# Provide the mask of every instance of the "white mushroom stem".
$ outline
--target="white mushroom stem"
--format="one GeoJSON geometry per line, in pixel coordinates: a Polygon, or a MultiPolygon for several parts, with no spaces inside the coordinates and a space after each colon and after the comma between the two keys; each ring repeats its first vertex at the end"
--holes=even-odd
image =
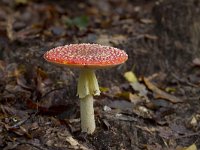
{"type": "Polygon", "coordinates": [[[96,126],[95,123],[94,111],[93,104],[93,95],[100,95],[100,92],[98,83],[94,70],[90,69],[82,69],[80,73],[79,79],[78,82],[78,91],[77,93],[80,99],[80,110],[81,122],[81,126],[82,132],[87,132],[88,134],[92,134],[94,131],[96,126]]]}

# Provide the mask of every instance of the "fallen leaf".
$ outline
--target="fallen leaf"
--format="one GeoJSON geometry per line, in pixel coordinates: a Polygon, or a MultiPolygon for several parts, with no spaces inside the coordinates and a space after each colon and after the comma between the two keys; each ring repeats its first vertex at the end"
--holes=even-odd
{"type": "Polygon", "coordinates": [[[198,114],[195,115],[193,115],[188,121],[186,125],[187,127],[187,128],[191,129],[196,132],[198,131],[199,125],[199,121],[200,121],[198,117],[198,114]]]}
{"type": "Polygon", "coordinates": [[[14,20],[14,16],[13,15],[9,15],[11,16],[8,16],[7,21],[7,26],[6,30],[7,32],[7,36],[11,42],[15,40],[16,39],[15,35],[15,31],[13,29],[14,20]]]}
{"type": "Polygon", "coordinates": [[[144,34],[144,38],[146,38],[152,40],[158,40],[158,37],[156,35],[144,34]]]}
{"type": "Polygon", "coordinates": [[[71,136],[67,136],[69,137],[66,137],[66,141],[72,146],[73,146],[74,150],[75,149],[88,150],[88,148],[79,143],[78,142],[78,141],[71,136]]]}
{"type": "Polygon", "coordinates": [[[113,100],[115,101],[110,101],[112,102],[108,103],[108,107],[121,110],[124,111],[129,111],[127,110],[131,111],[132,111],[132,110],[134,106],[135,105],[127,101],[121,100],[113,100]]]}
{"type": "Polygon", "coordinates": [[[142,18],[141,20],[140,18],[140,22],[141,22],[145,24],[151,24],[155,22],[151,19],[142,18]]]}
{"type": "Polygon", "coordinates": [[[140,93],[137,95],[141,96],[146,97],[146,96],[148,92],[146,89],[146,88],[143,84],[139,83],[137,78],[135,74],[131,71],[127,71],[129,72],[125,72],[124,75],[125,79],[129,82],[130,82],[131,87],[136,91],[140,93]]]}
{"type": "Polygon", "coordinates": [[[152,119],[154,115],[152,110],[145,108],[147,107],[141,106],[137,106],[132,109],[133,113],[134,113],[141,117],[146,118],[152,119]]]}
{"type": "Polygon", "coordinates": [[[180,148],[176,148],[176,150],[197,150],[197,148],[195,144],[193,144],[188,147],[184,148],[178,147],[180,148]]]}
{"type": "Polygon", "coordinates": [[[193,126],[197,126],[198,124],[197,120],[195,116],[193,116],[190,122],[191,125],[193,126]]]}
{"type": "Polygon", "coordinates": [[[142,100],[138,95],[134,94],[133,94],[130,92],[120,92],[122,93],[118,93],[114,96],[125,99],[126,100],[130,101],[135,104],[136,104],[142,101],[142,100]]]}
{"type": "Polygon", "coordinates": [[[78,141],[73,138],[74,137],[68,136],[66,139],[67,142],[73,146],[76,146],[80,144],[77,142],[78,141]]]}
{"type": "Polygon", "coordinates": [[[173,103],[178,103],[183,102],[183,101],[176,97],[165,92],[158,88],[153,84],[146,78],[143,78],[144,83],[145,83],[148,88],[149,89],[154,93],[154,97],[157,99],[164,99],[169,101],[173,103]]]}
{"type": "Polygon", "coordinates": [[[142,84],[138,82],[134,82],[136,83],[132,83],[130,84],[133,89],[138,92],[139,92],[138,95],[141,96],[146,97],[148,92],[146,89],[146,87],[142,84]]]}
{"type": "Polygon", "coordinates": [[[128,82],[133,83],[138,82],[136,75],[131,71],[127,71],[129,72],[125,72],[124,75],[125,78],[128,82]]]}
{"type": "Polygon", "coordinates": [[[126,121],[135,122],[138,120],[134,117],[125,115],[119,113],[115,115],[115,119],[126,121]]]}
{"type": "Polygon", "coordinates": [[[200,58],[196,58],[193,60],[193,64],[196,66],[200,66],[200,58]]]}
{"type": "Polygon", "coordinates": [[[99,87],[99,88],[101,92],[105,92],[109,91],[109,88],[105,87],[99,87]]]}

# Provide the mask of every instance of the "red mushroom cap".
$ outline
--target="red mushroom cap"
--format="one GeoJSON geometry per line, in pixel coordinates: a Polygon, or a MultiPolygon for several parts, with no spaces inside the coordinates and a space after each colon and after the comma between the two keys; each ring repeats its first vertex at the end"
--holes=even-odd
{"type": "Polygon", "coordinates": [[[82,68],[105,68],[110,67],[124,63],[128,58],[128,55],[123,51],[113,47],[108,46],[104,46],[97,44],[69,44],[71,45],[60,46],[56,48],[54,48],[44,54],[44,58],[48,61],[53,63],[71,66],[71,67],[82,68]]]}

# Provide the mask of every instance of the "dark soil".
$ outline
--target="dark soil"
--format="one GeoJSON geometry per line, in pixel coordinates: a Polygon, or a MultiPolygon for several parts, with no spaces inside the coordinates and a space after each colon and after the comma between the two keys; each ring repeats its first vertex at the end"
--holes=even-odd
{"type": "Polygon", "coordinates": [[[75,149],[114,150],[123,149],[138,150],[142,149],[153,150],[182,150],[186,147],[196,147],[200,149],[200,24],[200,2],[196,0],[103,0],[99,1],[89,0],[82,1],[78,0],[74,1],[66,0],[53,1],[23,0],[1,0],[0,5],[0,122],[0,148],[5,150],[12,149],[50,150],[75,149]],[[44,53],[54,47],[73,43],[97,43],[116,47],[125,50],[130,57],[126,63],[111,69],[97,70],[97,75],[102,91],[101,97],[95,97],[95,116],[97,127],[93,135],[88,135],[80,131],[79,101],[76,95],[76,88],[78,71],[48,63],[43,58],[44,53]],[[141,96],[139,91],[123,77],[126,71],[133,71],[138,78],[139,84],[145,87],[146,93],[141,96]],[[156,88],[151,88],[152,83],[156,88]]]}

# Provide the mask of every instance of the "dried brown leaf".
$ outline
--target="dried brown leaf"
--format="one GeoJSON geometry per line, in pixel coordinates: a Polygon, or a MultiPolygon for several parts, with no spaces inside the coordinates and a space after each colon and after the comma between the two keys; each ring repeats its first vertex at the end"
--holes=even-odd
{"type": "Polygon", "coordinates": [[[71,136],[67,136],[69,137],[66,137],[66,141],[75,149],[86,150],[88,150],[88,148],[81,144],[75,139],[71,136]]]}
{"type": "Polygon", "coordinates": [[[154,93],[154,97],[157,99],[164,99],[169,101],[173,103],[178,103],[183,102],[182,100],[178,98],[163,91],[157,87],[146,78],[143,78],[144,83],[145,83],[148,88],[149,89],[154,93]]]}

